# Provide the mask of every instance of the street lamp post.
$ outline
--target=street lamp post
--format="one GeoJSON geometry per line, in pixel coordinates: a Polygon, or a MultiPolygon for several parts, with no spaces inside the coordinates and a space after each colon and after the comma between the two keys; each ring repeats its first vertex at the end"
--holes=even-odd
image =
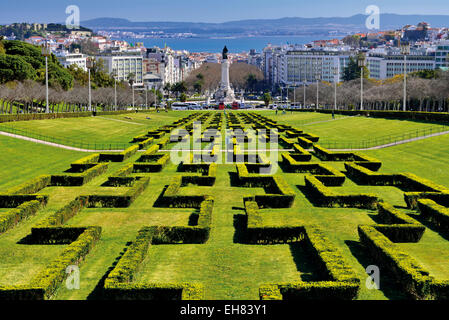
{"type": "Polygon", "coordinates": [[[145,86],[145,90],[146,100],[146,109],[148,109],[148,92],[149,88],[146,84],[145,86]]]}
{"type": "Polygon", "coordinates": [[[131,84],[132,94],[132,103],[133,111],[135,107],[135,103],[134,88],[134,81],[135,81],[133,77],[132,76],[129,80],[130,86],[131,84]]]}
{"type": "Polygon", "coordinates": [[[410,53],[410,44],[408,43],[404,43],[402,44],[401,45],[401,53],[403,54],[404,58],[404,84],[403,107],[403,111],[406,111],[407,109],[407,55],[411,54],[410,53]]]}
{"type": "Polygon", "coordinates": [[[50,55],[51,54],[49,44],[48,46],[47,39],[42,47],[42,55],[45,56],[45,64],[46,70],[45,68],[46,87],[46,111],[44,112],[48,113],[50,112],[49,105],[49,93],[48,74],[48,58],[50,55]]]}
{"type": "Polygon", "coordinates": [[[333,71],[334,77],[334,110],[337,110],[337,84],[339,81],[339,69],[338,67],[334,67],[333,71]]]}
{"type": "Polygon", "coordinates": [[[316,108],[319,109],[319,84],[321,77],[322,76],[318,73],[316,73],[317,89],[317,93],[316,108]]]}
{"type": "Polygon", "coordinates": [[[364,109],[363,104],[364,106],[363,95],[364,72],[364,68],[366,67],[366,58],[364,54],[362,53],[361,53],[358,58],[358,65],[361,69],[361,105],[360,110],[362,110],[363,112],[364,109]]]}
{"type": "Polygon", "coordinates": [[[88,100],[88,111],[92,111],[92,102],[91,85],[91,69],[93,68],[94,64],[93,60],[90,58],[88,58],[86,64],[86,66],[88,70],[88,100]]]}
{"type": "Polygon", "coordinates": [[[114,80],[114,106],[116,111],[118,111],[117,98],[117,70],[114,70],[113,74],[114,80]]]}
{"type": "Polygon", "coordinates": [[[306,101],[306,83],[304,80],[304,87],[303,85],[304,89],[304,99],[303,106],[305,109],[306,101]]]}

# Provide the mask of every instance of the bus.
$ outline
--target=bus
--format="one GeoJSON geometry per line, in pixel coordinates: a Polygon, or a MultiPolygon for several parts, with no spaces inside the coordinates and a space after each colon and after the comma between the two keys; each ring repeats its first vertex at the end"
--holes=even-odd
{"type": "Polygon", "coordinates": [[[188,110],[188,104],[184,103],[173,103],[171,107],[173,111],[174,110],[188,110]]]}

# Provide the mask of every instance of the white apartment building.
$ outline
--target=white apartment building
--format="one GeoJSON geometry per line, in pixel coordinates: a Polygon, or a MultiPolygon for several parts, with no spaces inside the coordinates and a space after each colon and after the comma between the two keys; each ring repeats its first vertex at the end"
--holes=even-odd
{"type": "Polygon", "coordinates": [[[135,86],[143,86],[143,57],[139,54],[130,54],[125,52],[121,54],[119,53],[115,53],[101,56],[97,56],[97,59],[103,59],[107,72],[113,75],[116,71],[118,81],[129,81],[129,74],[134,74],[135,80],[135,86]]]}
{"type": "Polygon", "coordinates": [[[263,69],[265,76],[272,84],[276,84],[284,86],[296,86],[305,83],[315,83],[317,80],[330,82],[341,81],[345,67],[348,65],[350,57],[356,53],[341,51],[305,50],[286,49],[287,50],[279,48],[265,48],[263,55],[263,69]]]}
{"type": "Polygon", "coordinates": [[[61,65],[67,68],[71,65],[75,65],[79,67],[81,69],[85,71],[87,71],[87,56],[83,54],[79,53],[75,53],[61,52],[56,55],[57,58],[61,65]]]}
{"type": "Polygon", "coordinates": [[[287,85],[295,85],[303,83],[310,83],[315,82],[318,80],[332,83],[341,79],[343,72],[349,61],[351,53],[347,52],[333,51],[322,51],[304,50],[302,51],[289,51],[282,55],[279,60],[279,83],[287,85]]]}
{"type": "MultiPolygon", "coordinates": [[[[404,56],[399,54],[390,54],[386,55],[382,54],[372,54],[367,57],[367,66],[370,71],[370,77],[379,80],[391,78],[397,75],[404,74],[404,56]]],[[[407,55],[406,66],[407,73],[425,70],[434,70],[436,66],[435,57],[430,55],[413,54],[407,55]]]]}
{"type": "Polygon", "coordinates": [[[449,57],[448,59],[449,51],[449,42],[447,39],[446,41],[442,41],[437,44],[436,50],[436,54],[435,59],[437,69],[438,68],[449,67],[449,57]]]}

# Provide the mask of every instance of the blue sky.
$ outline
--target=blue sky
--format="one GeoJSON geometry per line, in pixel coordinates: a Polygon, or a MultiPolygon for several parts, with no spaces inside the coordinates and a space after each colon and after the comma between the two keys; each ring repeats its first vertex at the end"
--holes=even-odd
{"type": "Polygon", "coordinates": [[[81,13],[81,21],[101,17],[110,17],[125,18],[134,21],[182,21],[219,22],[246,19],[276,18],[289,17],[322,17],[349,16],[365,12],[365,8],[369,5],[378,5],[383,13],[414,14],[449,14],[449,6],[446,0],[367,0],[318,0],[314,1],[306,0],[77,0],[1,0],[7,3],[2,5],[0,12],[0,24],[15,22],[62,22],[66,20],[65,8],[69,5],[79,5],[81,13]]]}

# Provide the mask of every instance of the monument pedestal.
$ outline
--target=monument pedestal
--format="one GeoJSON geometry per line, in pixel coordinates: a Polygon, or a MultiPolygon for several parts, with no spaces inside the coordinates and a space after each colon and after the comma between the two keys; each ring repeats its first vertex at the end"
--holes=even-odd
{"type": "Polygon", "coordinates": [[[229,74],[230,64],[227,58],[227,49],[226,46],[223,52],[222,70],[222,74],[220,86],[215,95],[215,100],[219,103],[230,104],[235,101],[235,94],[233,90],[230,85],[229,74]]]}

